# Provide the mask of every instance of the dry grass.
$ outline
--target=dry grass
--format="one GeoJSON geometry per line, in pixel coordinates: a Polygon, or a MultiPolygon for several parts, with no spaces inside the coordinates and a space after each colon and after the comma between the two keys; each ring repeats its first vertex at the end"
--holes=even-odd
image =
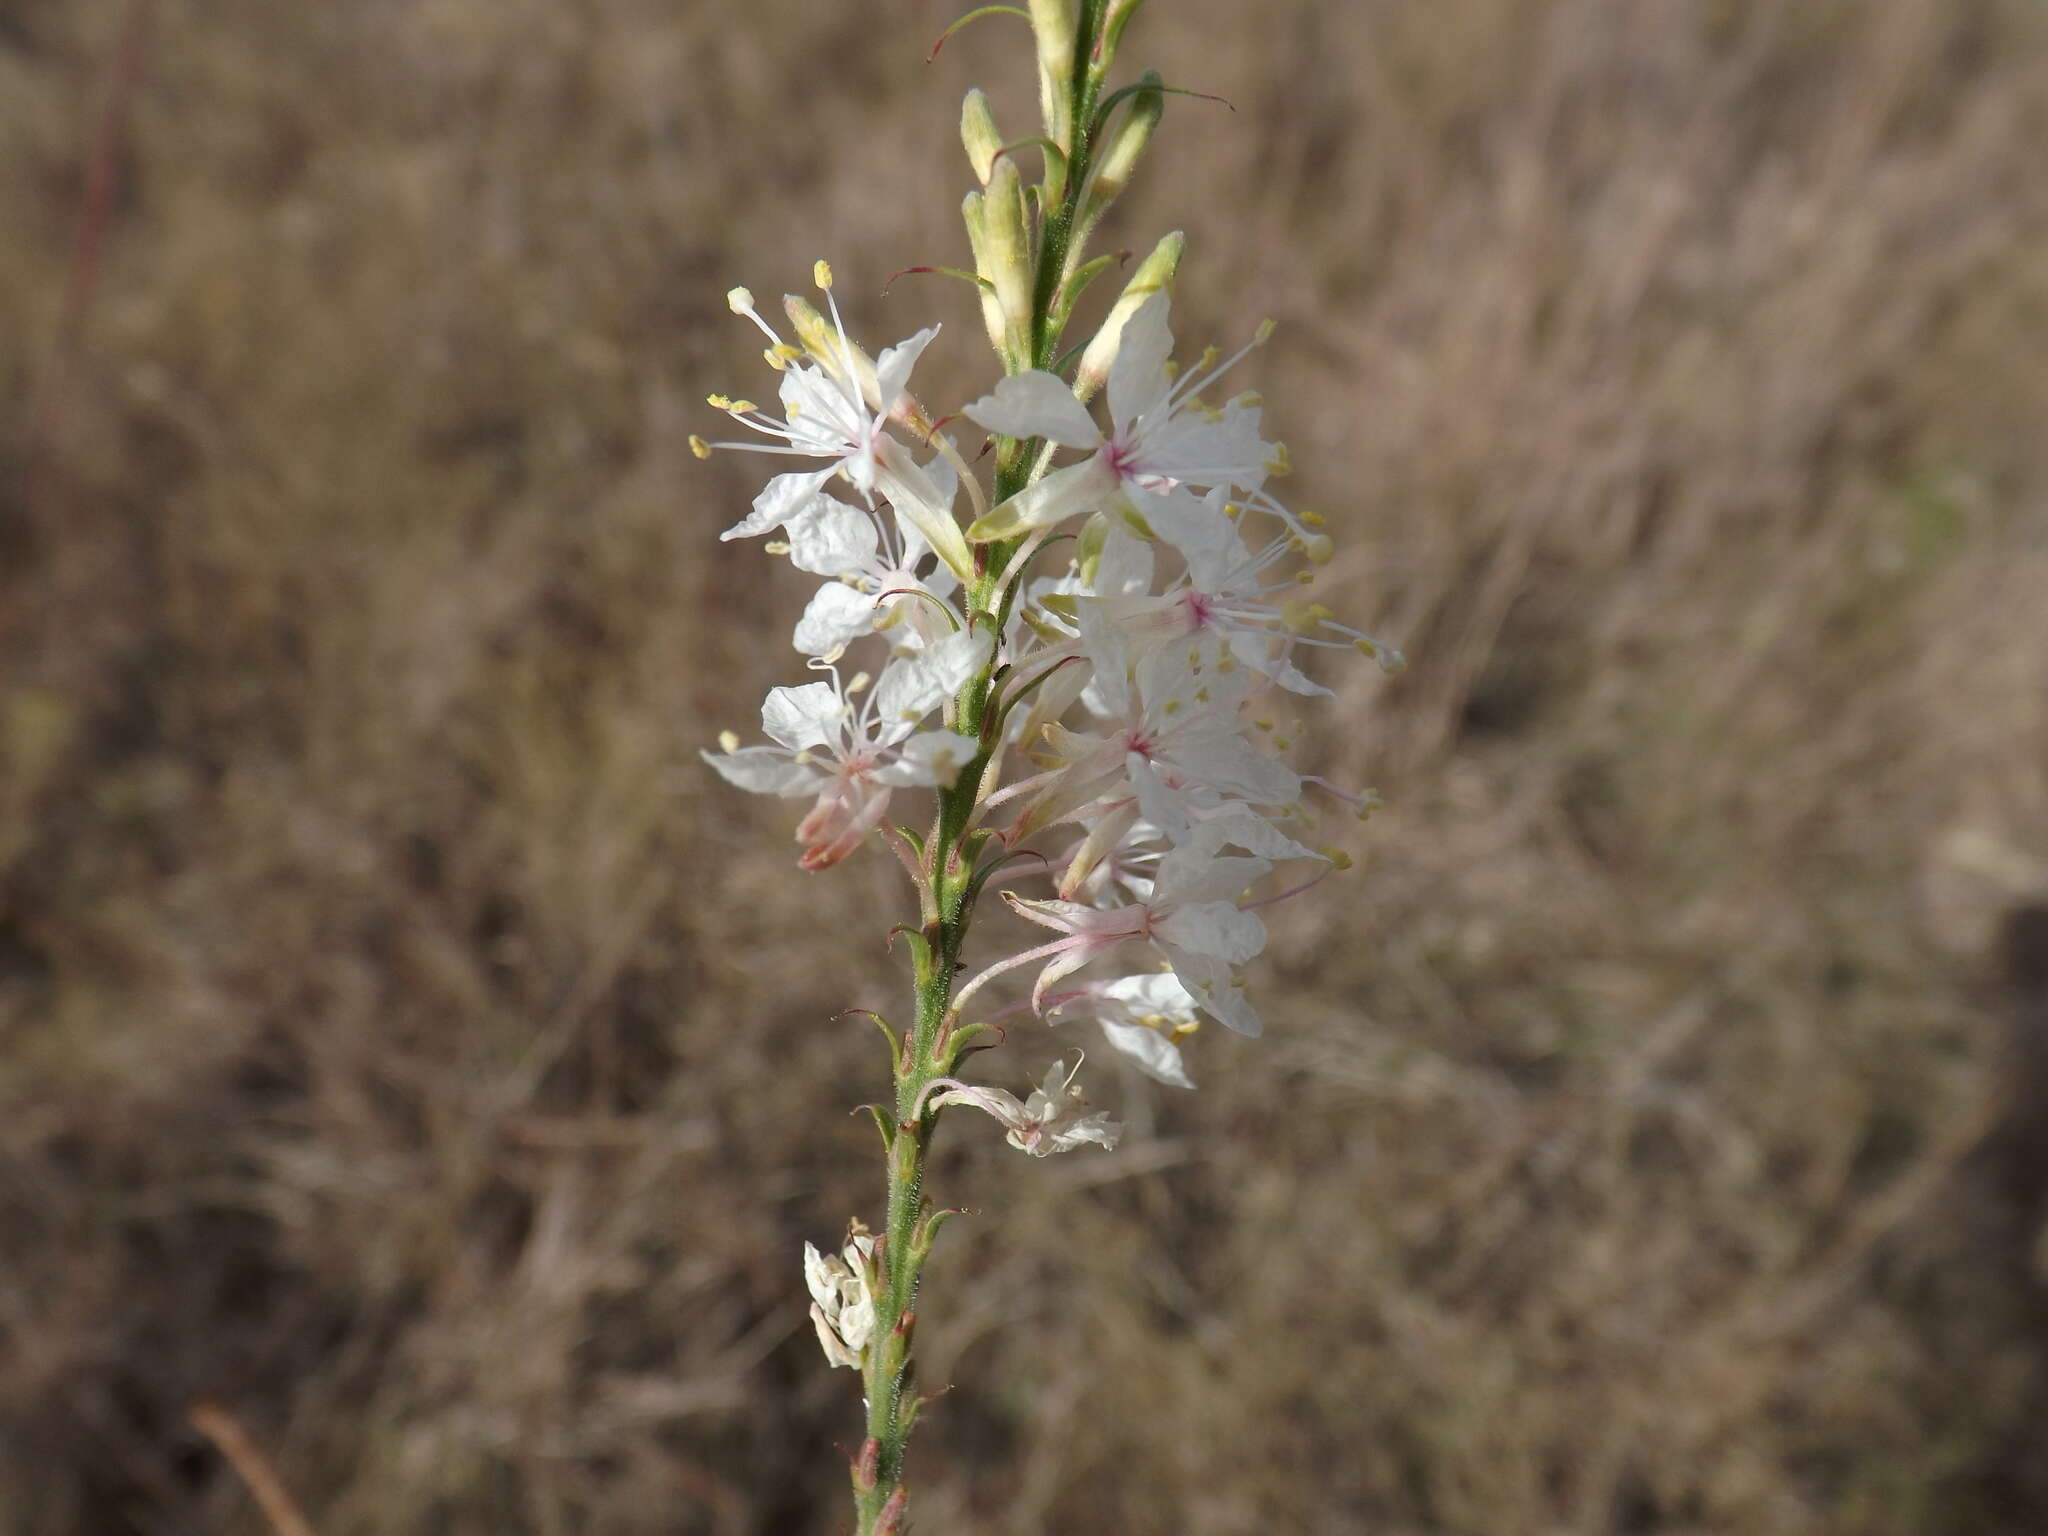
{"type": "MultiPolygon", "coordinates": [[[[1288,914],[1262,976],[1270,1038],[1205,1041],[1197,1097],[1120,1084],[1136,1134],[1116,1156],[1026,1167],[976,1136],[947,1139],[939,1188],[986,1213],[948,1231],[926,1312],[929,1380],[957,1380],[914,1453],[931,1532],[1991,1533],[2048,1529],[2040,1190],[1995,1131],[2006,996],[1984,958],[2003,908],[2048,893],[2048,35],[2026,0],[1309,0],[1276,8],[1152,0],[1134,51],[1237,107],[1176,106],[1121,237],[1189,227],[1184,332],[1227,339],[1274,311],[1265,393],[1294,442],[1300,500],[1343,524],[1346,605],[1417,660],[1398,684],[1362,676],[1311,732],[1311,756],[1390,795],[1345,897],[1288,914]]],[[[782,813],[711,782],[693,749],[789,674],[797,581],[713,539],[752,468],[689,461],[703,390],[752,377],[724,286],[789,287],[824,253],[856,292],[911,262],[957,259],[954,102],[975,77],[1024,117],[1002,22],[917,62],[950,6],[430,0],[315,7],[161,0],[98,292],[38,442],[25,403],[49,370],[117,6],[41,6],[0,16],[1,380],[0,762],[0,1536],[258,1532],[254,1503],[186,1416],[202,1398],[229,1410],[325,1536],[836,1530],[852,1384],[825,1374],[797,1307],[796,1249],[877,1200],[872,1133],[839,1113],[880,1081],[868,1027],[827,1016],[901,993],[874,914],[904,899],[885,861],[800,877],[782,813]]],[[[943,385],[980,385],[972,315],[952,292],[857,301],[860,331],[893,338],[937,304],[953,326],[943,385]]]]}

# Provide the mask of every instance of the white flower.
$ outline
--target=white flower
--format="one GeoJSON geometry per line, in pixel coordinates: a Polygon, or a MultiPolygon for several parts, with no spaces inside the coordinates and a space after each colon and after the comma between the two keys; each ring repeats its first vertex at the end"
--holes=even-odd
{"type": "Polygon", "coordinates": [[[838,863],[882,820],[893,789],[911,786],[950,786],[979,749],[973,738],[947,730],[918,733],[919,722],[985,664],[990,646],[986,635],[961,631],[915,654],[895,658],[863,700],[865,674],[845,683],[833,668],[833,682],[773,689],[763,707],[761,724],[775,745],[742,748],[728,735],[719,754],[700,754],[722,777],[744,790],[790,797],[816,794],[816,803],[797,828],[797,839],[806,846],[799,865],[815,871],[838,863]]]}
{"type": "Polygon", "coordinates": [[[1110,1044],[1147,1075],[1170,1086],[1192,1089],[1196,1086],[1187,1073],[1178,1041],[1198,1029],[1197,1001],[1171,972],[1159,972],[1085,983],[1047,1003],[1047,1021],[1064,1022],[1063,1016],[1090,1015],[1098,1022],[1110,1044]]]}
{"type": "Polygon", "coordinates": [[[962,1083],[950,1078],[934,1079],[929,1086],[946,1088],[929,1101],[932,1109],[957,1104],[982,1109],[1008,1127],[1007,1143],[1033,1156],[1043,1157],[1091,1143],[1113,1150],[1121,1136],[1121,1125],[1101,1113],[1083,1114],[1088,1104],[1075,1080],[1083,1058],[1080,1054],[1070,1071],[1057,1059],[1036,1089],[1022,1102],[1006,1090],[962,1083]]]}
{"type": "Polygon", "coordinates": [[[1355,649],[1376,660],[1385,672],[1399,671],[1405,664],[1399,652],[1338,621],[1327,608],[1302,600],[1298,577],[1267,578],[1272,567],[1299,554],[1301,541],[1289,534],[1277,535],[1255,550],[1247,546],[1220,490],[1201,498],[1179,490],[1146,507],[1148,523],[1157,535],[1183,553],[1187,571],[1161,595],[1104,595],[1098,602],[1117,619],[1129,639],[1139,674],[1184,654],[1222,671],[1241,664],[1294,693],[1329,696],[1330,690],[1310,680],[1290,659],[1297,646],[1355,649]]]}
{"type": "Polygon", "coordinates": [[[963,580],[973,565],[964,537],[950,510],[950,491],[941,499],[929,475],[887,430],[890,421],[906,419],[916,408],[907,391],[911,369],[939,329],[931,326],[883,351],[873,364],[849,341],[827,283],[834,328],[814,338],[812,357],[784,342],[757,312],[752,295],[742,288],[732,289],[727,302],[769,337],[768,360],[781,371],[782,419],[770,415],[752,402],[714,395],[709,402],[771,442],[692,442],[701,454],[719,448],[827,460],[824,468],[776,475],[754,502],[750,514],[721,535],[722,540],[758,536],[786,526],[794,530],[819,511],[825,484],[842,474],[872,507],[877,491],[888,498],[900,517],[916,525],[932,550],[963,580]]]}
{"type": "Polygon", "coordinates": [[[1032,1006],[1042,1012],[1051,984],[1103,954],[1136,940],[1150,943],[1205,1012],[1239,1033],[1256,1037],[1264,1026],[1237,983],[1236,970],[1263,950],[1267,935],[1262,921],[1234,898],[1273,867],[1265,858],[1220,857],[1198,840],[1163,856],[1150,895],[1144,900],[1104,910],[1065,900],[1033,900],[1002,892],[1013,908],[1030,921],[1058,931],[1065,936],[997,962],[963,985],[955,999],[956,1008],[993,977],[1027,964],[1045,961],[1033,987],[1032,1006]]]}
{"type": "Polygon", "coordinates": [[[1037,438],[1090,452],[1086,460],[1053,472],[1002,503],[968,529],[970,540],[986,541],[1051,526],[1080,511],[1102,509],[1120,494],[1139,493],[1138,506],[1183,484],[1199,488],[1234,485],[1250,491],[1260,485],[1273,466],[1273,454],[1259,434],[1259,407],[1243,396],[1216,410],[1204,406],[1193,397],[1267,337],[1265,326],[1253,342],[1219,367],[1196,367],[1177,379],[1168,366],[1172,346],[1166,294],[1161,291],[1145,301],[1127,323],[1107,382],[1112,429],[1105,435],[1066,383],[1054,374],[1036,370],[1004,377],[992,393],[965,407],[965,414],[989,431],[1020,439],[1037,438]]]}
{"type": "Polygon", "coordinates": [[[875,1239],[856,1221],[841,1256],[827,1256],[807,1241],[804,1248],[805,1279],[814,1303],[809,1312],[830,1365],[859,1369],[876,1324],[876,1313],[866,1274],[875,1239]]]}
{"type": "Polygon", "coordinates": [[[1135,798],[1143,817],[1178,842],[1187,837],[1192,814],[1227,797],[1270,806],[1292,805],[1301,797],[1302,781],[1291,769],[1247,739],[1240,707],[1250,692],[1253,675],[1241,666],[1209,667],[1200,651],[1190,655],[1175,650],[1147,669],[1142,688],[1133,674],[1130,639],[1105,599],[1079,599],[1076,606],[1082,648],[1094,666],[1087,702],[1105,717],[1101,730],[1075,731],[1050,723],[1037,758],[1046,769],[1035,782],[1032,796],[1005,835],[1011,843],[1067,818],[1122,783],[1135,798]]]}
{"type": "MultiPolygon", "coordinates": [[[[809,656],[830,657],[858,638],[878,630],[895,630],[895,649],[916,649],[957,628],[945,599],[958,583],[943,565],[924,577],[917,570],[932,550],[916,523],[897,514],[893,527],[881,526],[873,515],[825,497],[826,505],[790,528],[788,547],[791,564],[813,574],[836,578],[815,594],[792,635],[796,648],[809,656]]],[[[950,517],[954,473],[942,462],[930,467],[936,491],[943,497],[942,515],[950,517]]]]}

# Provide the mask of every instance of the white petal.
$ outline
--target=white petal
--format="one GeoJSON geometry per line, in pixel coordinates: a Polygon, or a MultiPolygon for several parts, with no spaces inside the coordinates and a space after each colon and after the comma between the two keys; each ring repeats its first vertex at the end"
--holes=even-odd
{"type": "Polygon", "coordinates": [[[823,1254],[808,1240],[804,1245],[804,1269],[807,1288],[814,1301],[823,1307],[836,1305],[838,1300],[836,1280],[823,1254]]]}
{"type": "Polygon", "coordinates": [[[972,559],[965,536],[951,509],[958,478],[950,473],[936,479],[930,468],[920,466],[892,440],[885,445],[879,464],[878,483],[901,521],[914,528],[926,544],[954,574],[964,580],[972,580],[972,559]]]}
{"type": "Polygon", "coordinates": [[[1107,1150],[1114,1150],[1120,1140],[1122,1125],[1109,1119],[1106,1113],[1096,1113],[1053,1130],[1049,1139],[1041,1140],[1033,1155],[1043,1156],[1049,1153],[1072,1150],[1084,1144],[1096,1144],[1107,1150]]]}
{"type": "Polygon", "coordinates": [[[1144,819],[1156,827],[1172,842],[1179,843],[1185,839],[1189,830],[1188,810],[1191,797],[1186,791],[1170,787],[1162,781],[1148,760],[1141,754],[1133,752],[1126,755],[1126,778],[1135,793],[1139,810],[1144,819]]]}
{"type": "Polygon", "coordinates": [[[1239,847],[1263,859],[1318,858],[1320,854],[1289,837],[1244,805],[1233,804],[1202,818],[1194,828],[1190,841],[1213,852],[1227,845],[1239,847]]]}
{"type": "Polygon", "coordinates": [[[873,596],[837,581],[824,586],[814,595],[797,625],[793,637],[794,647],[807,656],[824,657],[872,632],[876,615],[876,604],[873,596]]]}
{"type": "Polygon", "coordinates": [[[1168,321],[1169,299],[1163,291],[1150,296],[1125,323],[1108,382],[1110,410],[1119,431],[1135,419],[1156,409],[1166,399],[1171,387],[1165,371],[1173,343],[1168,321]]]}
{"type": "Polygon", "coordinates": [[[1180,1049],[1159,1030],[1136,1024],[1126,1024],[1104,1019],[1099,1023],[1110,1044],[1148,1076],[1167,1085],[1190,1089],[1196,1086],[1187,1073],[1180,1049]]]}
{"type": "Polygon", "coordinates": [[[1099,985],[1098,995],[1104,999],[1125,1005],[1135,1012],[1161,1013],[1184,1023],[1194,1017],[1195,1001],[1172,972],[1158,971],[1107,980],[1099,985]]]}
{"type": "Polygon", "coordinates": [[[913,736],[901,745],[902,757],[875,771],[871,776],[875,781],[892,787],[933,786],[951,788],[962,770],[977,754],[979,745],[974,738],[950,731],[934,731],[913,736]]]}
{"type": "Polygon", "coordinates": [[[699,753],[728,783],[750,792],[795,797],[815,792],[820,776],[815,768],[793,762],[787,754],[765,747],[753,747],[730,754],[699,753]]]}
{"type": "Polygon", "coordinates": [[[1153,930],[1164,943],[1192,954],[1212,957],[1226,965],[1240,965],[1256,957],[1265,947],[1266,931],[1259,917],[1225,901],[1206,901],[1178,905],[1154,922],[1153,930]]]}
{"type": "Polygon", "coordinates": [[[1109,523],[1092,582],[1093,593],[1102,597],[1135,596],[1150,592],[1155,568],[1155,558],[1151,546],[1130,533],[1119,519],[1109,523]]]}
{"type": "Polygon", "coordinates": [[[1082,599],[1076,603],[1076,618],[1082,648],[1093,667],[1091,707],[1097,707],[1104,718],[1123,719],[1132,707],[1129,677],[1130,650],[1129,637],[1110,601],[1099,599],[1082,599]]]}
{"type": "Polygon", "coordinates": [[[1229,1028],[1248,1037],[1256,1037],[1262,1033],[1262,1021],[1231,977],[1229,967],[1219,960],[1178,950],[1170,945],[1162,945],[1180,978],[1205,1011],[1229,1028]]]}
{"type": "Polygon", "coordinates": [[[1262,805],[1287,805],[1300,799],[1301,779],[1283,763],[1263,753],[1220,720],[1213,729],[1190,730],[1175,736],[1166,755],[1202,784],[1262,805]]]}
{"type": "Polygon", "coordinates": [[[877,409],[885,413],[890,411],[906,387],[913,367],[924,349],[938,335],[939,327],[933,326],[920,331],[904,341],[885,349],[876,361],[876,372],[878,388],[877,409]]]}
{"type": "Polygon", "coordinates": [[[795,687],[773,688],[763,706],[762,719],[764,731],[774,740],[793,751],[822,746],[839,741],[847,710],[837,691],[829,684],[818,682],[795,687]]]}
{"type": "Polygon", "coordinates": [[[987,662],[992,642],[987,632],[960,630],[912,655],[898,657],[888,665],[876,686],[875,707],[883,724],[882,737],[888,739],[890,726],[896,726],[899,739],[905,726],[913,726],[943,701],[953,696],[987,662]]]}
{"type": "Polygon", "coordinates": [[[847,1348],[831,1325],[823,1308],[815,1303],[810,1313],[818,1339],[831,1367],[846,1366],[859,1370],[862,1364],[861,1355],[847,1348]]]}
{"type": "Polygon", "coordinates": [[[828,469],[823,471],[786,473],[773,478],[756,498],[751,513],[720,536],[722,541],[765,534],[793,519],[800,519],[815,510],[813,503],[824,498],[820,488],[834,471],[828,469]]]}
{"type": "Polygon", "coordinates": [[[1098,454],[1053,472],[1003,502],[969,527],[967,537],[975,543],[1010,537],[1038,528],[1053,526],[1073,515],[1096,510],[1120,489],[1117,475],[1098,454]]]}
{"type": "Polygon", "coordinates": [[[1236,591],[1247,575],[1253,583],[1257,578],[1236,523],[1223,513],[1224,492],[1198,498],[1185,490],[1145,503],[1145,518],[1159,536],[1181,552],[1188,562],[1190,582],[1199,592],[1220,593],[1236,591]]]}
{"type": "Polygon", "coordinates": [[[870,514],[829,497],[820,496],[810,514],[793,523],[789,531],[789,557],[795,568],[821,576],[852,575],[864,570],[875,558],[879,548],[879,537],[870,514]]]}
{"type": "Polygon", "coordinates": [[[1233,898],[1245,887],[1271,870],[1271,865],[1262,858],[1217,858],[1214,849],[1193,840],[1169,853],[1159,866],[1158,893],[1160,901],[1195,902],[1233,898]]]}
{"type": "Polygon", "coordinates": [[[963,413],[990,432],[1019,439],[1038,437],[1069,447],[1091,449],[1102,443],[1102,434],[1069,385],[1051,373],[1035,371],[1004,377],[992,393],[966,406],[963,413]]]}
{"type": "Polygon", "coordinates": [[[1146,422],[1140,456],[1142,470],[1149,475],[1163,475],[1202,488],[1232,484],[1246,490],[1256,489],[1265,477],[1269,450],[1260,435],[1257,410],[1226,406],[1217,420],[1192,409],[1179,409],[1162,422],[1146,422]]]}

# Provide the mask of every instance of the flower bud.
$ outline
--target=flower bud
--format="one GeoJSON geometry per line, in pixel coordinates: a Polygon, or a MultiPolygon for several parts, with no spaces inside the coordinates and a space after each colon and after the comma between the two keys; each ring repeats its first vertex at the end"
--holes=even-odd
{"type": "Polygon", "coordinates": [[[1163,78],[1155,71],[1147,70],[1141,78],[1140,89],[1110,135],[1099,160],[1094,180],[1089,188],[1083,222],[1090,225],[1126,187],[1145,148],[1164,113],[1163,78]]]}
{"type": "Polygon", "coordinates": [[[1084,352],[1077,375],[1076,393],[1084,402],[1101,388],[1117,355],[1124,326],[1140,306],[1154,293],[1170,286],[1184,247],[1184,232],[1175,231],[1162,238],[1132,276],[1101,327],[1084,352]]]}
{"type": "Polygon", "coordinates": [[[983,186],[988,186],[996,158],[1004,145],[986,95],[978,88],[969,90],[963,102],[961,129],[962,141],[975,174],[983,186]]]}
{"type": "Polygon", "coordinates": [[[1113,56],[1125,28],[1144,4],[1144,0],[1111,0],[1105,13],[1103,52],[1105,63],[1113,56]]]}
{"type": "Polygon", "coordinates": [[[1065,151],[1072,151],[1071,102],[1069,92],[1077,43],[1077,25],[1074,0],[1030,0],[1029,11],[1038,46],[1042,107],[1047,136],[1065,151]]]}
{"type": "Polygon", "coordinates": [[[994,283],[998,300],[1009,327],[1010,344],[1001,350],[1019,367],[1030,366],[1030,321],[1033,313],[1031,240],[1021,175],[1012,156],[999,158],[992,171],[984,206],[984,230],[988,268],[983,274],[994,283]]]}
{"type": "Polygon", "coordinates": [[[984,322],[992,345],[1000,355],[1006,355],[1008,329],[1004,309],[993,284],[986,228],[986,197],[982,191],[970,191],[963,200],[962,215],[978,275],[989,283],[980,290],[984,322]]]}

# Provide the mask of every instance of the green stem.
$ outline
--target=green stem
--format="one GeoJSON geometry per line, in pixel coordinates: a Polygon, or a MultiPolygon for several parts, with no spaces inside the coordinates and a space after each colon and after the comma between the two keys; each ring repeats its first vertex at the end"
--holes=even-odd
{"type": "MultiPolygon", "coordinates": [[[[938,1117],[921,1103],[932,1080],[950,1073],[956,1060],[948,1019],[954,981],[971,914],[969,875],[961,846],[982,766],[980,759],[964,773],[955,789],[941,792],[938,818],[927,847],[923,873],[933,915],[916,938],[915,1017],[896,1064],[894,1129],[888,1151],[887,1215],[876,1253],[876,1326],[864,1367],[868,1434],[853,1472],[860,1536],[886,1536],[900,1529],[905,1505],[903,1452],[917,1411],[912,1353],[916,1304],[923,1265],[929,1251],[935,1216],[923,1190],[930,1141],[938,1117]]],[[[986,700],[986,680],[977,697],[986,700]]]]}
{"type": "MultiPolygon", "coordinates": [[[[935,1115],[921,1103],[932,1080],[953,1074],[959,1047],[947,1015],[972,912],[972,866],[980,843],[968,831],[994,741],[984,741],[979,756],[939,798],[938,814],[924,851],[925,923],[916,938],[915,1019],[895,1066],[896,1101],[888,1152],[887,1213],[871,1276],[877,1320],[863,1369],[868,1434],[853,1469],[859,1536],[894,1536],[906,1526],[905,1446],[917,1412],[912,1348],[919,1285],[937,1217],[923,1191],[935,1115]]],[[[1109,0],[1083,0],[1070,95],[1074,132],[1061,204],[1047,211],[1038,244],[1028,366],[1050,367],[1060,339],[1060,289],[1067,276],[1080,205],[1095,146],[1091,126],[1107,60],[1094,58],[1109,0]]],[[[1005,570],[1022,540],[995,546],[965,598],[977,621],[999,636],[1015,594],[1005,570]]],[[[1042,459],[1027,444],[1005,441],[998,456],[994,499],[998,504],[1044,471],[1042,459]]],[[[987,671],[967,685],[956,702],[956,729],[979,738],[985,729],[994,677],[987,671]]]]}

